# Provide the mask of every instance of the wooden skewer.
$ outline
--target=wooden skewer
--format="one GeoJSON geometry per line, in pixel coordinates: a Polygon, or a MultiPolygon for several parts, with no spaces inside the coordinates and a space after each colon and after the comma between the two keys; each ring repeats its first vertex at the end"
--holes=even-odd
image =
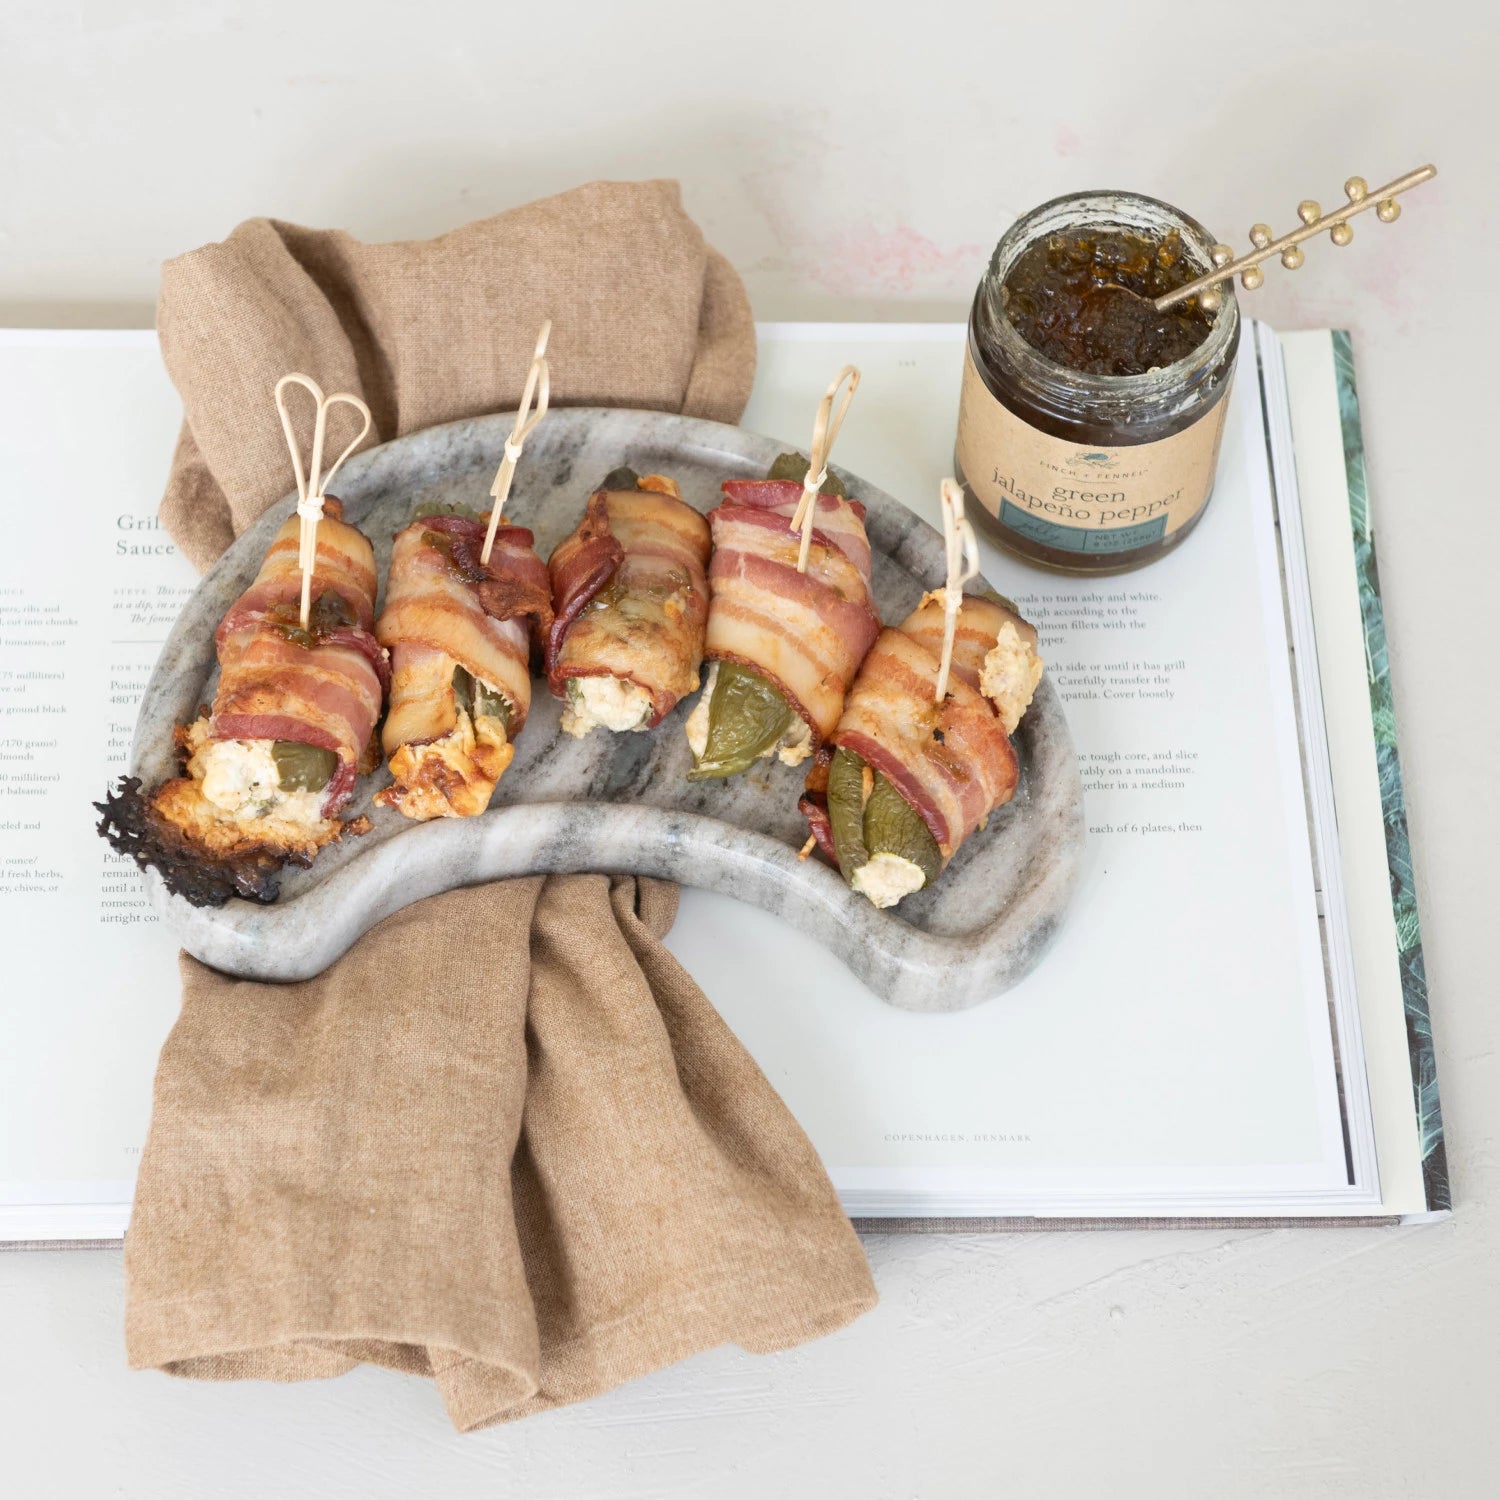
{"type": "Polygon", "coordinates": [[[831,382],[819,406],[814,429],[808,470],[804,479],[803,493],[791,522],[793,529],[801,532],[797,570],[804,574],[807,569],[819,495],[826,479],[828,458],[861,377],[858,367],[846,364],[831,382]],[[835,399],[847,379],[848,387],[834,412],[835,399]]]}
{"type": "Polygon", "coordinates": [[[545,416],[548,409],[550,390],[549,368],[545,355],[552,325],[549,318],[540,330],[513,429],[504,446],[504,454],[490,490],[493,501],[481,562],[488,564],[503,510],[525,440],[545,416]],[[528,416],[534,396],[537,402],[535,413],[528,416]]]}
{"type": "Polygon", "coordinates": [[[945,619],[943,640],[934,701],[940,707],[946,696],[959,614],[962,603],[964,585],[980,574],[980,562],[976,536],[964,513],[965,504],[962,488],[953,477],[942,479],[940,493],[947,568],[944,596],[945,619]]]}
{"type": "Polygon", "coordinates": [[[1212,255],[1216,269],[1153,301],[1154,307],[1161,312],[1199,292],[1200,305],[1208,312],[1216,312],[1223,299],[1215,287],[1240,273],[1245,290],[1256,290],[1264,279],[1257,266],[1272,255],[1280,254],[1285,269],[1296,270],[1305,258],[1299,243],[1327,230],[1335,245],[1346,246],[1354,236],[1346,221],[1374,206],[1381,222],[1394,222],[1401,210],[1395,196],[1435,177],[1436,165],[1427,164],[1372,191],[1362,177],[1350,177],[1343,186],[1349,202],[1325,215],[1316,201],[1308,199],[1297,205],[1301,227],[1273,240],[1268,226],[1256,223],[1249,232],[1255,250],[1235,260],[1230,246],[1214,245],[1212,255]]]}
{"type": "Polygon", "coordinates": [[[289,373],[276,382],[275,399],[292,460],[298,493],[299,539],[299,566],[301,571],[300,624],[305,631],[310,621],[311,590],[316,567],[317,528],[323,512],[327,486],[347,458],[369,433],[373,422],[370,409],[362,399],[347,392],[326,396],[318,384],[305,374],[289,373]],[[322,468],[328,413],[338,403],[351,406],[363,415],[363,427],[324,474],[322,468]],[[298,439],[285,400],[286,388],[296,383],[311,392],[316,402],[310,468],[304,472],[298,439]]]}

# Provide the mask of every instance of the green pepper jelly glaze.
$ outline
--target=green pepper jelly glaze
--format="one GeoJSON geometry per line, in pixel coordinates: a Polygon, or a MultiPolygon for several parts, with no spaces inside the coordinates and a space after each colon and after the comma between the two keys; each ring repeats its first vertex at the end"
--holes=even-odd
{"type": "Polygon", "coordinates": [[[999,544],[1043,567],[1078,574],[1116,573],[1152,562],[1185,541],[1211,495],[1241,330],[1232,282],[1219,286],[1220,304],[1212,314],[1194,297],[1158,312],[1154,299],[1182,287],[1212,267],[1215,241],[1199,223],[1169,205],[1132,192],[1094,191],[1054,199],[1021,218],[999,240],[972,305],[954,469],[969,498],[969,520],[999,544]]]}
{"type": "Polygon", "coordinates": [[[302,627],[299,606],[291,604],[275,605],[267,613],[267,619],[289,642],[311,649],[319,645],[336,629],[356,626],[359,618],[346,599],[335,590],[326,587],[310,605],[308,626],[302,627]]]}
{"type": "Polygon", "coordinates": [[[827,796],[830,822],[840,869],[848,881],[877,854],[886,853],[911,861],[923,871],[925,886],[936,880],[943,866],[939,847],[923,819],[883,774],[874,771],[872,788],[867,801],[863,793],[865,762],[856,753],[839,747],[830,765],[827,796]]]}
{"type": "Polygon", "coordinates": [[[1027,246],[1009,270],[1001,290],[1002,305],[1009,322],[1034,349],[1060,365],[1093,374],[1119,376],[1142,374],[1185,358],[1205,340],[1214,322],[1192,296],[1165,312],[1156,311],[1153,300],[1185,285],[1199,274],[1176,228],[1157,236],[1119,227],[1099,226],[1089,230],[1058,231],[1027,246]]]}
{"type": "Polygon", "coordinates": [[[480,562],[478,549],[472,541],[446,532],[424,530],[422,537],[423,544],[432,548],[444,555],[449,566],[460,579],[469,584],[475,584],[487,581],[490,577],[488,569],[480,562]]]}

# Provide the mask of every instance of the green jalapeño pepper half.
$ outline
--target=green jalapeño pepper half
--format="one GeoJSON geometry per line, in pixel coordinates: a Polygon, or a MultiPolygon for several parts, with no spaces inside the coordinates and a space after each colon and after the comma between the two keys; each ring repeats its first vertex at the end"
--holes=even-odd
{"type": "Polygon", "coordinates": [[[503,695],[491,689],[461,666],[455,666],[452,683],[456,704],[473,719],[482,716],[497,720],[502,724],[506,737],[510,739],[512,718],[510,705],[503,695]]]}
{"type": "Polygon", "coordinates": [[[883,774],[872,770],[869,794],[865,794],[867,764],[855,752],[836,748],[829,770],[827,797],[829,816],[839,865],[846,879],[852,882],[856,872],[878,854],[889,854],[908,860],[922,870],[925,885],[931,885],[942,869],[942,857],[935,839],[922,818],[883,774]]]}
{"type": "Polygon", "coordinates": [[[328,785],[338,767],[338,756],[334,751],[294,741],[277,740],[272,743],[271,752],[277,771],[279,787],[284,791],[320,791],[328,785]]]}
{"type": "Polygon", "coordinates": [[[612,492],[637,490],[640,477],[635,470],[627,466],[621,466],[608,473],[595,490],[612,492]]]}
{"type": "Polygon", "coordinates": [[[783,694],[756,672],[738,663],[720,660],[709,706],[709,724],[705,750],[688,774],[689,780],[704,780],[738,775],[778,744],[793,721],[793,714],[783,694]]]}
{"type": "Polygon", "coordinates": [[[419,504],[412,513],[411,520],[415,521],[438,517],[456,517],[469,520],[481,521],[488,520],[488,510],[483,512],[459,502],[426,501],[419,504]]]}
{"type": "MultiPolygon", "coordinates": [[[[794,451],[780,454],[770,467],[766,476],[768,480],[779,481],[791,480],[799,484],[805,483],[808,467],[808,458],[802,454],[794,451]]],[[[844,484],[830,472],[825,479],[820,489],[821,494],[847,498],[844,484]]]]}

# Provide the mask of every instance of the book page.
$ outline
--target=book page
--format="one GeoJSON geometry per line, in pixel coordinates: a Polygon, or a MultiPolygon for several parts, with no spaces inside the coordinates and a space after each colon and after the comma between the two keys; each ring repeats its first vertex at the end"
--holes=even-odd
{"type": "MultiPolygon", "coordinates": [[[[882,1004],[814,945],[769,918],[698,892],[687,893],[671,943],[761,1062],[814,1140],[852,1212],[879,1212],[909,1192],[954,1212],[1024,1212],[1041,1201],[1080,1212],[1169,1211],[1184,1201],[1253,1203],[1259,1194],[1336,1192],[1347,1185],[1254,358],[1235,389],[1217,493],[1196,533],[1173,555],[1137,573],[1085,581],[1041,572],[984,545],[985,575],[1039,625],[1042,652],[1066,705],[1087,788],[1088,866],[1066,925],[1039,969],[1011,993],[955,1016],[909,1015],[882,1004]]],[[[950,471],[963,330],[889,330],[892,342],[792,328],[763,340],[757,390],[743,425],[796,441],[828,374],[852,358],[866,374],[840,439],[839,460],[937,521],[938,478],[950,471]]]]}
{"type": "MultiPolygon", "coordinates": [[[[1200,529],[1174,558],[1123,579],[1078,583],[1035,572],[984,547],[986,575],[1036,617],[1088,779],[1089,859],[1080,894],[1052,953],[1019,989],[964,1014],[920,1017],[886,1007],[813,941],[755,908],[688,890],[670,943],[761,1064],[814,1140],[852,1212],[882,1212],[916,1201],[932,1212],[1204,1212],[1232,1197],[1240,1211],[1284,1211],[1290,1194],[1333,1191],[1345,1176],[1287,681],[1254,381],[1241,376],[1218,493],[1200,529]]],[[[94,835],[91,802],[124,764],[137,698],[168,624],[195,578],[153,519],[181,413],[148,334],[10,335],[0,346],[0,395],[18,419],[0,433],[0,472],[11,502],[11,546],[0,560],[0,739],[0,878],[7,886],[0,916],[11,964],[0,1011],[0,1235],[120,1234],[146,1125],[155,1055],[177,1009],[176,946],[146,907],[138,878],[94,835]]],[[[838,447],[840,461],[937,520],[937,479],[950,470],[963,330],[894,326],[763,329],[760,371],[745,425],[800,445],[827,378],[851,356],[866,374],[838,447]]]]}
{"type": "MultiPolygon", "coordinates": [[[[119,1234],[145,1133],[156,1054],[178,1007],[177,949],[148,906],[134,864],[114,854],[95,834],[91,804],[126,766],[139,697],[169,627],[197,579],[154,517],[181,413],[150,334],[12,334],[0,346],[0,408],[17,417],[0,427],[0,480],[4,486],[6,546],[0,553],[0,942],[7,957],[0,1023],[0,1227],[20,1218],[17,1205],[114,1205],[92,1231],[119,1234]]],[[[38,1236],[57,1232],[44,1212],[26,1219],[38,1236]]]]}

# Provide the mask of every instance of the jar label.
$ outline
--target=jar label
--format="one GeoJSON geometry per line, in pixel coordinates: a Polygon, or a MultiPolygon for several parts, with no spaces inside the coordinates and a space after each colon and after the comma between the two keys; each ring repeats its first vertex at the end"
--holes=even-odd
{"type": "Polygon", "coordinates": [[[1125,553],[1164,540],[1191,522],[1202,509],[1212,488],[1228,404],[1227,391],[1200,419],[1174,435],[1148,443],[1111,447],[1083,445],[1038,431],[994,397],[976,370],[971,351],[966,350],[956,447],[957,463],[968,486],[1002,526],[1043,546],[1081,554],[1125,553]]]}

